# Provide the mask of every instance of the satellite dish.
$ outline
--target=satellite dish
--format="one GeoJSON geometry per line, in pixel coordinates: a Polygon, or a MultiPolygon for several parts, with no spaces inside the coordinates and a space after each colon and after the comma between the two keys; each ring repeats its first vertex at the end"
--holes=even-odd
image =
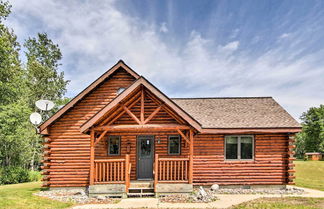
{"type": "Polygon", "coordinates": [[[30,119],[31,123],[34,123],[32,124],[37,125],[41,123],[42,119],[41,115],[39,113],[35,112],[30,115],[30,119]]]}
{"type": "Polygon", "coordinates": [[[46,111],[50,110],[55,106],[53,102],[49,100],[37,100],[39,101],[35,101],[37,102],[35,103],[38,108],[44,111],[46,111]]]}

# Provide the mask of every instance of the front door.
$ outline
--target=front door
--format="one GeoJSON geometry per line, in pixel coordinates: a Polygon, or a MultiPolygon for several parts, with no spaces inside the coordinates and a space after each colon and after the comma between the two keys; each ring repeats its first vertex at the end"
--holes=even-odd
{"type": "Polygon", "coordinates": [[[148,135],[142,135],[137,137],[137,178],[140,179],[153,179],[153,172],[154,152],[154,136],[148,135]]]}

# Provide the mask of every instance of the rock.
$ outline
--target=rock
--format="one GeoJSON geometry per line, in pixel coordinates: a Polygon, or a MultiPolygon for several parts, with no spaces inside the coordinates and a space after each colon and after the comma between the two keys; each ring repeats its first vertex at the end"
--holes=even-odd
{"type": "Polygon", "coordinates": [[[205,197],[207,196],[207,194],[205,190],[204,190],[202,186],[200,186],[199,193],[200,196],[205,197]]]}
{"type": "Polygon", "coordinates": [[[218,184],[214,184],[211,186],[211,190],[214,191],[220,190],[219,189],[219,185],[218,184]]]}
{"type": "Polygon", "coordinates": [[[105,196],[102,196],[100,195],[95,198],[98,200],[105,200],[106,199],[105,196]]]}
{"type": "Polygon", "coordinates": [[[85,191],[82,190],[75,193],[75,195],[77,195],[86,196],[86,195],[85,191]]]}

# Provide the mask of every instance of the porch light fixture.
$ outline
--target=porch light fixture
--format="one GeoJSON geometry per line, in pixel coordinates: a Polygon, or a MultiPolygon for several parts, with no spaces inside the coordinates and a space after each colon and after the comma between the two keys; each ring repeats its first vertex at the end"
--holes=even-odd
{"type": "Polygon", "coordinates": [[[160,144],[161,140],[160,142],[160,137],[156,137],[157,139],[157,143],[160,144]]]}

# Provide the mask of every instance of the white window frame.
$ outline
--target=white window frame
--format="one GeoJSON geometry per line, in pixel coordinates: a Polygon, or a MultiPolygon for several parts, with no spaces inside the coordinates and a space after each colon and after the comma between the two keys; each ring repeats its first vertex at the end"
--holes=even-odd
{"type": "Polygon", "coordinates": [[[224,161],[254,161],[255,157],[255,148],[254,143],[255,145],[255,140],[254,135],[225,135],[224,138],[224,161]],[[227,159],[226,156],[226,138],[228,137],[238,137],[237,156],[239,158],[235,159],[227,159]],[[241,137],[252,137],[252,159],[241,159],[241,137]]]}

